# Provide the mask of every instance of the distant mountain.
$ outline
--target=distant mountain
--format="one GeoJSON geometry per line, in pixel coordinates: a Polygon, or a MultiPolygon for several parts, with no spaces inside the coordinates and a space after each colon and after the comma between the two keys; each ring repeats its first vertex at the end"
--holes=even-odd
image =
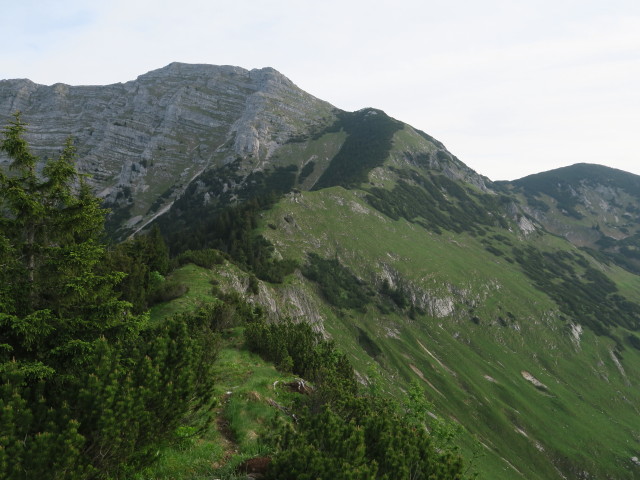
{"type": "Polygon", "coordinates": [[[429,414],[461,425],[461,450],[485,479],[639,478],[640,400],[640,177],[597,165],[580,164],[507,182],[493,182],[469,168],[434,138],[374,108],[346,113],[304,92],[276,71],[175,63],[126,83],[101,87],[41,86],[26,80],[0,81],[0,121],[6,122],[17,109],[32,126],[28,138],[41,156],[53,155],[69,134],[76,139],[82,168],[112,211],[108,226],[113,237],[122,239],[152,223],[158,224],[173,253],[214,247],[226,253],[226,261],[213,267],[216,291],[238,292],[267,311],[275,320],[286,317],[309,323],[336,343],[355,366],[360,381],[401,397],[411,382],[418,381],[434,408],[429,414]]]}
{"type": "Polygon", "coordinates": [[[524,206],[524,211],[534,218],[550,232],[564,237],[576,245],[600,253],[602,261],[611,261],[635,273],[640,273],[640,176],[608,167],[583,163],[533,175],[511,182],[497,182],[510,192],[517,194],[524,206]]]}

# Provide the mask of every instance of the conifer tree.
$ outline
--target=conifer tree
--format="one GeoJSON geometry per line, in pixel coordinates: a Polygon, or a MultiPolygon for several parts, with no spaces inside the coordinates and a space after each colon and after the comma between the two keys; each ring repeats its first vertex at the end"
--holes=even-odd
{"type": "Polygon", "coordinates": [[[81,365],[84,356],[92,349],[92,342],[103,335],[114,335],[131,320],[127,317],[127,304],[117,300],[113,287],[123,276],[114,272],[100,273],[99,267],[104,255],[104,247],[100,242],[104,217],[104,211],[74,167],[75,148],[69,139],[58,158],[45,163],[40,175],[36,171],[36,158],[30,151],[24,136],[26,125],[17,113],[14,120],[4,132],[5,137],[0,146],[12,161],[9,172],[0,174],[0,206],[3,241],[6,245],[7,280],[1,301],[0,326],[2,337],[10,341],[12,358],[43,364],[53,371],[70,361],[81,365]]]}
{"type": "Polygon", "coordinates": [[[151,329],[145,315],[132,315],[130,304],[120,300],[114,287],[125,275],[105,267],[105,246],[100,242],[105,214],[83,178],[74,170],[75,147],[69,139],[59,156],[40,165],[24,140],[25,124],[17,113],[13,122],[5,129],[0,150],[10,158],[10,170],[0,173],[0,479],[76,479],[125,478],[148,463],[163,442],[168,441],[184,415],[211,399],[211,365],[215,349],[214,320],[210,311],[174,319],[151,329]]]}
{"type": "Polygon", "coordinates": [[[152,305],[156,291],[164,279],[163,275],[167,274],[169,270],[169,250],[156,224],[149,232],[137,235],[113,247],[108,256],[108,267],[112,269],[126,273],[125,279],[118,285],[117,289],[123,299],[131,303],[135,313],[143,313],[152,305]]]}

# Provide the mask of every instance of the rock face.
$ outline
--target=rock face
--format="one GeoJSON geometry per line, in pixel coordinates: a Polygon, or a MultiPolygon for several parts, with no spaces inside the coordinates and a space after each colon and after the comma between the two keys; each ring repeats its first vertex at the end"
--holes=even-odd
{"type": "MultiPolygon", "coordinates": [[[[21,111],[23,120],[29,124],[27,139],[40,159],[56,154],[69,136],[73,137],[78,149],[78,169],[88,175],[95,192],[111,210],[106,227],[114,237],[121,239],[142,229],[155,219],[177,207],[176,199],[184,200],[183,204],[206,206],[239,201],[241,195],[275,172],[293,179],[292,185],[281,182],[276,188],[303,190],[370,181],[371,185],[383,185],[399,179],[393,168],[426,169],[485,193],[493,194],[491,182],[469,168],[428,135],[389,117],[381,111],[369,108],[350,113],[341,111],[301,90],[283,75],[270,68],[247,70],[238,67],[173,63],[165,67],[145,74],[130,82],[104,86],[39,85],[25,79],[0,81],[0,123],[5,126],[16,111],[21,111]]],[[[8,161],[0,156],[0,168],[8,161]]]]}
{"type": "Polygon", "coordinates": [[[25,79],[0,81],[0,120],[4,126],[18,109],[30,126],[27,139],[41,158],[55,153],[70,135],[78,146],[79,169],[90,176],[96,191],[109,207],[126,210],[125,220],[131,225],[141,223],[166,207],[205,169],[228,163],[238,158],[246,160],[250,169],[262,169],[273,153],[291,138],[333,121],[332,106],[302,91],[287,78],[271,68],[248,70],[231,66],[193,65],[173,63],[166,67],[147,73],[130,82],[105,86],[39,85],[25,79]]]}

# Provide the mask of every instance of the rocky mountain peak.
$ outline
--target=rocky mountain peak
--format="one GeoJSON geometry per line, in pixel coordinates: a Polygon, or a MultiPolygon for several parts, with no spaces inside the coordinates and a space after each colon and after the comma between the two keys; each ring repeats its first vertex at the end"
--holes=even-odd
{"type": "Polygon", "coordinates": [[[0,81],[0,122],[7,123],[15,111],[22,110],[24,120],[31,125],[27,138],[35,153],[42,158],[55,154],[70,135],[78,145],[79,171],[88,174],[95,190],[112,211],[110,228],[128,234],[139,230],[169,209],[193,184],[202,204],[208,204],[222,198],[232,201],[236,190],[242,190],[259,175],[267,176],[279,169],[287,169],[294,178],[292,186],[301,189],[315,189],[339,185],[348,187],[363,182],[382,187],[400,179],[405,168],[431,171],[489,194],[494,193],[490,182],[469,168],[432,137],[388,116],[380,110],[368,108],[352,113],[342,111],[302,90],[284,75],[270,67],[248,70],[238,66],[174,63],[138,76],[135,80],[103,86],[38,85],[28,80],[0,81]]]}
{"type": "Polygon", "coordinates": [[[132,225],[152,217],[165,208],[203,171],[242,158],[247,160],[246,171],[266,167],[273,152],[295,135],[303,135],[309,126],[331,122],[333,107],[296,87],[288,78],[271,68],[248,70],[239,67],[176,63],[144,74],[129,82],[102,86],[39,85],[28,80],[7,80],[0,82],[0,120],[4,125],[18,109],[30,125],[28,139],[36,154],[43,158],[56,152],[68,136],[72,136],[78,146],[81,172],[89,174],[97,192],[113,210],[120,211],[121,219],[132,225]]]}

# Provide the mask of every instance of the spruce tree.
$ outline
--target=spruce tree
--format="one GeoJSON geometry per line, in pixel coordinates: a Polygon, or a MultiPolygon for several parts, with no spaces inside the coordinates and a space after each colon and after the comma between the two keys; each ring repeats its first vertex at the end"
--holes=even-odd
{"type": "Polygon", "coordinates": [[[114,286],[125,276],[105,266],[105,247],[101,242],[105,213],[74,165],[75,150],[70,139],[58,157],[40,164],[24,140],[25,124],[18,114],[5,130],[0,149],[11,160],[9,171],[0,171],[0,479],[75,479],[124,478],[150,462],[158,448],[169,439],[186,414],[211,399],[211,364],[216,347],[210,311],[175,319],[150,329],[146,315],[133,315],[130,303],[119,300],[114,286]]]}
{"type": "Polygon", "coordinates": [[[55,371],[59,368],[67,368],[69,362],[80,365],[98,337],[118,335],[117,331],[133,320],[128,317],[127,303],[118,300],[112,288],[123,276],[112,272],[100,272],[100,264],[106,251],[100,241],[104,219],[104,211],[84,180],[74,168],[75,149],[69,139],[58,158],[46,162],[40,174],[36,171],[37,159],[31,152],[24,137],[26,125],[17,113],[14,120],[5,130],[0,149],[12,160],[8,174],[0,173],[0,211],[2,215],[2,241],[6,246],[6,284],[2,292],[0,326],[3,338],[9,340],[11,358],[43,365],[55,371]]]}

